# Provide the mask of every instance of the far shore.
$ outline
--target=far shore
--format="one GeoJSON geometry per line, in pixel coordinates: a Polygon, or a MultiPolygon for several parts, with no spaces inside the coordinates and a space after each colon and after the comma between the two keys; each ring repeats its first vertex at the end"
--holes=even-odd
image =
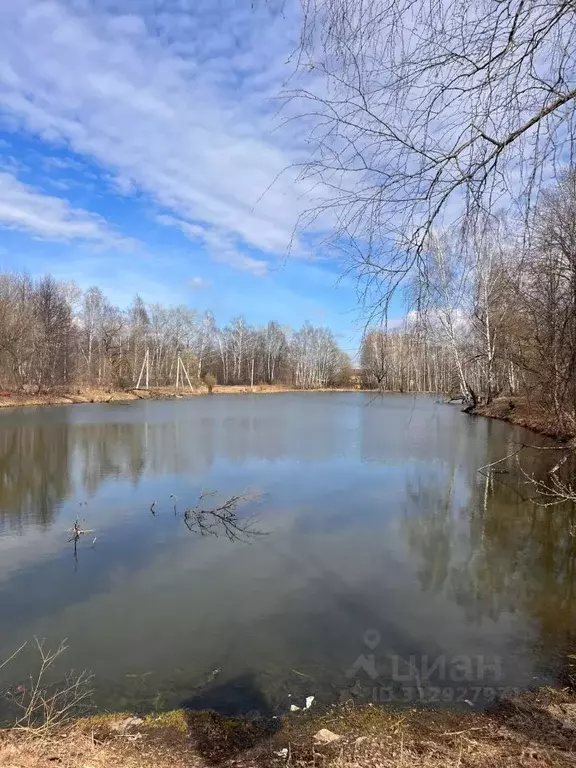
{"type": "Polygon", "coordinates": [[[357,387],[340,388],[336,387],[304,389],[282,385],[257,384],[253,387],[246,385],[215,385],[211,394],[204,384],[193,388],[157,387],[142,389],[114,390],[108,388],[76,387],[66,391],[61,390],[47,393],[0,392],[0,407],[12,408],[17,407],[61,405],[96,403],[127,402],[141,400],[157,400],[227,394],[266,394],[338,392],[357,392],[364,391],[357,387]]]}

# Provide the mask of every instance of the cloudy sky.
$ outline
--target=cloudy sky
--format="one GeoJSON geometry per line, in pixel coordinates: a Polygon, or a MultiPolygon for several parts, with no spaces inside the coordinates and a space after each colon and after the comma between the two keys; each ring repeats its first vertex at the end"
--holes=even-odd
{"type": "Polygon", "coordinates": [[[294,123],[281,127],[276,96],[294,70],[293,56],[299,24],[296,0],[189,0],[2,0],[0,7],[0,263],[3,269],[25,270],[36,276],[49,270],[55,277],[76,281],[82,288],[98,284],[112,300],[125,306],[137,291],[147,301],[183,303],[200,310],[211,307],[222,324],[241,312],[254,324],[273,318],[296,326],[306,320],[334,328],[344,348],[355,348],[360,325],[352,280],[338,280],[343,267],[324,253],[314,234],[293,238],[294,226],[313,195],[288,169],[302,159],[306,140],[294,123]]]}

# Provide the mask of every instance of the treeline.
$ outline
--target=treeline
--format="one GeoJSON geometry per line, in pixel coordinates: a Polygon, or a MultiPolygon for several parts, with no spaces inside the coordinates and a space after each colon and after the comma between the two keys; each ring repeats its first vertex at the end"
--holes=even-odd
{"type": "Polygon", "coordinates": [[[0,279],[0,386],[5,389],[48,391],[55,388],[79,385],[120,388],[130,388],[136,385],[146,358],[150,387],[175,385],[178,368],[180,381],[185,378],[179,357],[194,385],[202,380],[223,384],[287,384],[301,388],[346,385],[351,377],[350,361],[338,345],[331,330],[306,324],[299,330],[292,330],[272,321],[263,327],[250,326],[242,316],[219,328],[211,312],[201,314],[184,306],[170,307],[144,303],[138,295],[127,310],[113,305],[97,286],[81,292],[77,286],[58,281],[49,275],[37,280],[22,274],[1,274],[0,279]]]}
{"type": "Polygon", "coordinates": [[[530,224],[497,215],[486,215],[469,228],[454,227],[429,236],[417,274],[410,282],[409,297],[414,310],[401,327],[393,330],[377,329],[366,334],[360,353],[364,384],[389,390],[458,392],[470,399],[489,402],[498,395],[522,395],[554,413],[560,423],[573,429],[576,425],[576,173],[567,173],[554,188],[542,192],[530,224]]]}
{"type": "Polygon", "coordinates": [[[202,314],[188,308],[145,304],[137,295],[128,309],[116,308],[97,287],[85,291],[47,276],[37,280],[18,274],[0,274],[0,387],[7,389],[35,388],[40,391],[77,384],[121,388],[135,387],[148,352],[149,386],[175,385],[180,357],[193,384],[205,379],[222,384],[284,384],[302,388],[347,386],[359,380],[366,387],[391,391],[460,393],[470,400],[488,402],[500,395],[522,395],[554,414],[559,424],[573,431],[576,427],[576,174],[568,172],[554,188],[542,193],[529,227],[504,216],[487,215],[470,228],[456,227],[434,232],[427,241],[418,270],[409,285],[408,298],[413,309],[399,328],[375,328],[366,333],[361,345],[359,377],[329,329],[306,325],[295,331],[272,321],[262,327],[250,326],[241,316],[221,328],[210,311],[202,314]]]}

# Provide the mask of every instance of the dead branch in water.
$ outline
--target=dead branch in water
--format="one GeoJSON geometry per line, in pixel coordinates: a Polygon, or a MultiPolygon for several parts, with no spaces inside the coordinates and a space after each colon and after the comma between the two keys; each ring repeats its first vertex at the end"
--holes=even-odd
{"type": "Polygon", "coordinates": [[[533,474],[529,474],[524,470],[516,455],[516,462],[520,472],[526,479],[536,489],[537,496],[531,500],[539,506],[546,507],[555,506],[569,502],[576,503],[576,485],[569,480],[561,478],[558,474],[559,470],[569,458],[567,454],[547,473],[547,477],[546,481],[537,479],[533,474]]]}
{"type": "Polygon", "coordinates": [[[75,545],[82,535],[94,532],[94,529],[90,529],[84,530],[80,528],[79,521],[77,518],[72,528],[67,531],[72,534],[68,541],[69,542],[75,541],[75,545]]]}
{"type": "MultiPolygon", "coordinates": [[[[95,531],[91,529],[84,530],[80,528],[79,521],[77,518],[72,528],[67,531],[72,534],[68,541],[74,543],[74,559],[76,567],[78,559],[77,556],[77,546],[81,536],[89,533],[93,533],[95,531]]],[[[93,548],[96,541],[96,536],[92,543],[93,548]]]]}
{"type": "Polygon", "coordinates": [[[550,507],[568,503],[576,504],[576,481],[561,477],[559,471],[567,462],[573,449],[567,446],[542,446],[520,443],[518,448],[504,457],[480,467],[477,471],[489,478],[494,472],[505,471],[495,468],[500,464],[510,459],[514,459],[518,470],[525,480],[535,491],[536,495],[522,499],[541,507],[550,507]],[[551,469],[547,471],[545,479],[539,479],[532,473],[528,473],[521,464],[520,457],[522,451],[527,448],[542,451],[565,451],[564,455],[557,461],[551,469]]]}
{"type": "Polygon", "coordinates": [[[220,505],[212,508],[203,508],[202,504],[203,500],[215,496],[217,492],[202,492],[196,506],[185,510],[184,515],[184,521],[188,529],[201,535],[209,535],[218,536],[223,532],[230,541],[246,541],[264,533],[254,529],[254,518],[240,518],[236,512],[239,505],[258,498],[254,493],[244,493],[232,496],[220,505]]]}

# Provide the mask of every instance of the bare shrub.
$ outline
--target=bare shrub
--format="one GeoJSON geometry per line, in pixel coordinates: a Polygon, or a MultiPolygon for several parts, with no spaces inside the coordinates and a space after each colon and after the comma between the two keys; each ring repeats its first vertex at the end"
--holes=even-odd
{"type": "MultiPolygon", "coordinates": [[[[61,641],[55,649],[47,648],[45,640],[35,639],[35,646],[39,659],[38,669],[30,675],[28,685],[20,685],[6,692],[5,696],[14,707],[17,713],[13,724],[14,728],[39,734],[64,725],[86,708],[93,692],[92,685],[92,675],[86,671],[77,673],[72,670],[65,675],[63,679],[56,682],[50,682],[50,676],[57,662],[67,649],[66,640],[61,641]]],[[[28,643],[24,644],[1,664],[0,668],[5,666],[21,653],[28,643]]]]}
{"type": "Polygon", "coordinates": [[[204,382],[208,390],[209,394],[212,394],[215,385],[217,384],[217,380],[214,374],[207,372],[204,377],[204,382]]]}

